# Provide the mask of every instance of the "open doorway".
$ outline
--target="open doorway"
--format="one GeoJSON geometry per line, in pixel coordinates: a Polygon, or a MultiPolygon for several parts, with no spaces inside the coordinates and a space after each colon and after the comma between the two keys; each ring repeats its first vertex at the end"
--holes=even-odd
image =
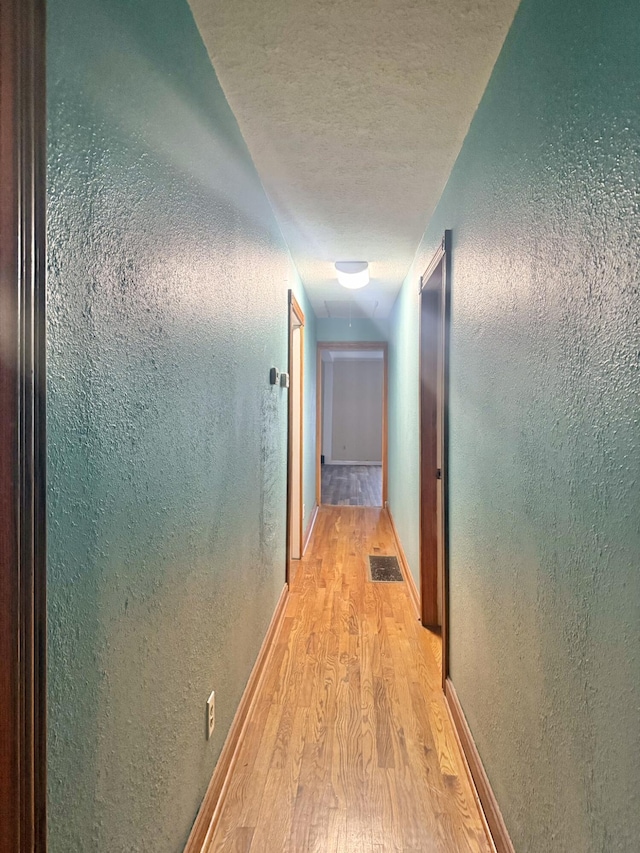
{"type": "Polygon", "coordinates": [[[383,506],[386,500],[387,398],[387,348],[385,343],[326,343],[318,344],[317,455],[317,504],[359,506],[383,506]]]}
{"type": "Polygon", "coordinates": [[[442,631],[442,665],[443,685],[447,677],[448,665],[447,607],[448,601],[447,506],[448,361],[449,295],[450,267],[450,231],[446,231],[441,245],[421,279],[420,294],[420,541],[421,617],[423,626],[442,631]]]}
{"type": "Polygon", "coordinates": [[[289,290],[289,392],[288,415],[289,430],[288,455],[288,535],[287,583],[290,579],[289,560],[301,560],[303,549],[303,419],[304,315],[291,290],[289,290]]]}

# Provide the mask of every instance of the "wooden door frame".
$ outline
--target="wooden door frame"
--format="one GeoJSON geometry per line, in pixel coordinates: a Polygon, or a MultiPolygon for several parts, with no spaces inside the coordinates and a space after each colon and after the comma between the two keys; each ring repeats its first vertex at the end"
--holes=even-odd
{"type": "Polygon", "coordinates": [[[322,354],[323,350],[362,351],[381,350],[383,354],[383,413],[382,430],[383,434],[382,445],[382,506],[386,507],[388,498],[388,344],[384,341],[362,341],[360,342],[318,342],[317,346],[316,385],[316,502],[318,506],[322,505],[321,461],[322,445],[322,354]]]}
{"type": "MultiPolygon", "coordinates": [[[[303,489],[304,483],[303,470],[304,456],[303,452],[304,426],[304,336],[305,316],[291,289],[288,290],[288,368],[290,381],[287,407],[288,413],[287,470],[287,493],[286,502],[287,508],[286,531],[286,583],[290,584],[291,574],[291,552],[290,541],[291,527],[292,493],[291,482],[293,461],[292,456],[293,410],[291,398],[291,380],[293,361],[293,325],[291,321],[292,311],[300,322],[300,398],[299,402],[300,418],[300,451],[299,470],[301,507],[303,503],[303,489]]],[[[302,509],[300,515],[300,539],[301,557],[303,554],[303,528],[304,522],[302,509]]]]}
{"type": "Polygon", "coordinates": [[[45,66],[45,0],[2,0],[0,7],[0,251],[0,519],[0,853],[42,853],[46,848],[46,525],[45,348],[45,175],[46,153],[45,66]]]}
{"type": "Polygon", "coordinates": [[[448,446],[449,424],[449,356],[451,256],[451,231],[446,229],[442,242],[420,280],[419,297],[419,317],[420,321],[419,342],[420,494],[420,568],[421,590],[421,621],[426,628],[438,625],[438,537],[442,537],[443,564],[441,629],[442,633],[442,682],[444,687],[448,674],[449,658],[449,553],[448,446]],[[429,297],[436,309],[438,331],[429,353],[434,361],[433,367],[437,370],[438,349],[442,355],[443,381],[442,421],[438,426],[437,403],[437,392],[429,395],[425,393],[428,386],[425,380],[423,358],[423,303],[429,297]],[[439,530],[437,519],[437,441],[439,428],[442,430],[442,467],[440,473],[442,481],[442,524],[439,530]]]}

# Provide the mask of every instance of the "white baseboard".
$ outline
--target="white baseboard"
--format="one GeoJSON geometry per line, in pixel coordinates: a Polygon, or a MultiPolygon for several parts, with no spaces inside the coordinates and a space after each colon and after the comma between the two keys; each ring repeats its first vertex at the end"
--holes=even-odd
{"type": "Polygon", "coordinates": [[[345,461],[339,460],[325,460],[324,464],[327,465],[357,466],[373,466],[382,467],[382,461],[353,461],[349,460],[345,461]]]}

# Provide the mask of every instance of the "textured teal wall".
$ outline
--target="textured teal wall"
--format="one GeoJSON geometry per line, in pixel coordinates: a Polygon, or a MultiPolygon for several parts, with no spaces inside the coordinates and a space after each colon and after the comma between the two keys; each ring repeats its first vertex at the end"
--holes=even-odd
{"type": "Polygon", "coordinates": [[[523,0],[481,105],[393,313],[391,343],[390,503],[414,572],[417,568],[418,467],[417,282],[447,227],[453,229],[451,369],[451,673],[518,853],[635,853],[640,835],[640,492],[640,206],[640,5],[634,0],[523,0]]]}
{"type": "Polygon", "coordinates": [[[394,305],[390,320],[388,353],[388,501],[410,569],[419,589],[420,585],[419,545],[419,446],[417,433],[419,421],[419,378],[418,374],[419,308],[417,297],[418,280],[421,275],[415,262],[394,305]]]}
{"type": "Polygon", "coordinates": [[[316,323],[318,341],[335,342],[380,341],[388,340],[389,327],[388,320],[355,319],[351,321],[341,319],[319,318],[316,323]]]}
{"type": "MultiPolygon", "coordinates": [[[[48,0],[49,224],[48,334],[49,524],[49,832],[51,853],[179,852],[183,847],[284,582],[285,524],[286,390],[268,386],[269,367],[287,368],[287,287],[293,285],[306,310],[308,352],[315,352],[313,319],[269,205],[184,0],[48,0]],[[212,742],[205,741],[205,701],[212,687],[217,691],[217,725],[212,742]]],[[[308,379],[307,400],[314,404],[313,372],[308,379]]],[[[306,468],[313,478],[313,445],[306,468]]],[[[304,492],[314,494],[313,479],[304,492]]]]}

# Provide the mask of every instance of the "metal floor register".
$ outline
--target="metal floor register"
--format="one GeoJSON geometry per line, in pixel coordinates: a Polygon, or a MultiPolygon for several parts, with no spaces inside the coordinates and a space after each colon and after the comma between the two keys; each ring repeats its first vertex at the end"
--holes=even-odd
{"type": "Polygon", "coordinates": [[[369,555],[369,572],[371,581],[376,582],[401,582],[404,580],[399,565],[397,557],[393,556],[383,556],[369,555]]]}

